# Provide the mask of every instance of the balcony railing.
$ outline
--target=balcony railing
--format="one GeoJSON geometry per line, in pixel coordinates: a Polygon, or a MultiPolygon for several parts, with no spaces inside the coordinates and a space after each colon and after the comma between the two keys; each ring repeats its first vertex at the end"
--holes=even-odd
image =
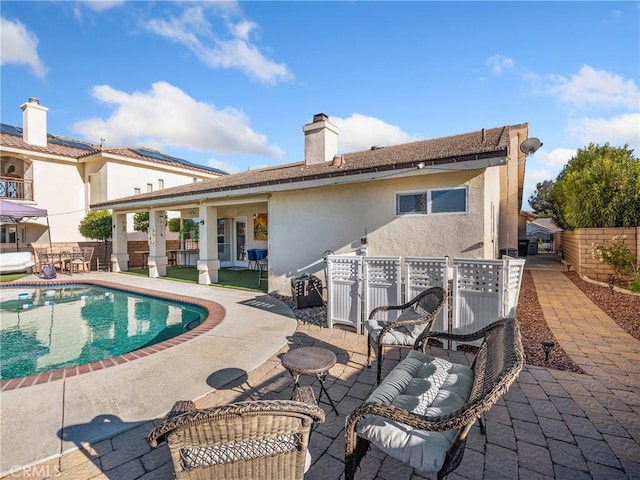
{"type": "Polygon", "coordinates": [[[21,178],[17,178],[4,176],[0,176],[0,198],[14,199],[19,200],[33,200],[33,180],[25,180],[21,178]]]}

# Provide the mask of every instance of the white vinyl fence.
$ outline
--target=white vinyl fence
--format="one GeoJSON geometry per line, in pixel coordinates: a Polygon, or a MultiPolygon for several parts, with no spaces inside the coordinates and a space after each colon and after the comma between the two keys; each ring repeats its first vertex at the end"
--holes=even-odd
{"type": "MultiPolygon", "coordinates": [[[[475,332],[499,318],[515,315],[525,260],[506,257],[500,260],[454,259],[450,268],[447,257],[426,258],[406,257],[403,262],[401,257],[373,257],[353,255],[329,255],[327,259],[328,325],[331,329],[335,323],[352,325],[358,333],[362,333],[362,323],[374,308],[384,305],[400,305],[408,302],[423,290],[432,286],[440,286],[444,288],[449,300],[434,323],[432,330],[463,334],[475,332]]],[[[387,320],[396,320],[399,311],[387,312],[387,320]]],[[[457,345],[450,345],[455,349],[457,345]]]]}

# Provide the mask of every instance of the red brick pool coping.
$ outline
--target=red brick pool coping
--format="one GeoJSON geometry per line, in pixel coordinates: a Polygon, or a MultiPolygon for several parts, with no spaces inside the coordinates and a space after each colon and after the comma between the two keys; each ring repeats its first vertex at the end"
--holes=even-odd
{"type": "Polygon", "coordinates": [[[150,346],[121,355],[89,363],[29,376],[0,381],[0,391],[7,391],[60,380],[130,362],[167,349],[193,339],[217,326],[224,320],[225,310],[223,306],[215,302],[195,297],[184,296],[126,285],[127,286],[96,280],[66,280],[68,281],[28,282],[20,282],[10,283],[0,286],[0,288],[8,288],[80,285],[89,285],[123,291],[196,306],[203,308],[208,312],[207,318],[197,327],[178,336],[150,346]]]}

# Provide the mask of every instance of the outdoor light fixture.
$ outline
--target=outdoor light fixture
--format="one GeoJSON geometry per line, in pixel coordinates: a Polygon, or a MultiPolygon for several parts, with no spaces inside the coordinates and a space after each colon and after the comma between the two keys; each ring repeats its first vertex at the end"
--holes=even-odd
{"type": "Polygon", "coordinates": [[[543,340],[541,343],[545,353],[545,362],[547,362],[549,358],[549,356],[551,349],[555,346],[555,342],[551,340],[543,340]]]}
{"type": "Polygon", "coordinates": [[[416,167],[419,169],[423,169],[425,167],[425,163],[423,162],[419,162],[421,163],[418,163],[416,167]]]}
{"type": "Polygon", "coordinates": [[[205,220],[203,219],[201,219],[199,223],[200,225],[204,225],[205,224],[205,220]]]}

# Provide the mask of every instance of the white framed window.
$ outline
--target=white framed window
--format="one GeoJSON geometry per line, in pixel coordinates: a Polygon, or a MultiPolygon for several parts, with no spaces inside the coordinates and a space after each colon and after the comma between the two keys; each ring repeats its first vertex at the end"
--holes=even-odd
{"type": "Polygon", "coordinates": [[[134,195],[140,195],[141,193],[141,189],[138,187],[134,187],[134,195]]]}
{"type": "Polygon", "coordinates": [[[160,190],[164,189],[164,179],[158,179],[158,189],[160,190]]]}
{"type": "Polygon", "coordinates": [[[467,213],[467,187],[458,187],[454,188],[432,189],[423,191],[400,193],[396,193],[396,215],[427,214],[456,214],[467,213]]]}
{"type": "Polygon", "coordinates": [[[153,192],[153,184],[151,183],[147,183],[147,192],[153,192]]]}

